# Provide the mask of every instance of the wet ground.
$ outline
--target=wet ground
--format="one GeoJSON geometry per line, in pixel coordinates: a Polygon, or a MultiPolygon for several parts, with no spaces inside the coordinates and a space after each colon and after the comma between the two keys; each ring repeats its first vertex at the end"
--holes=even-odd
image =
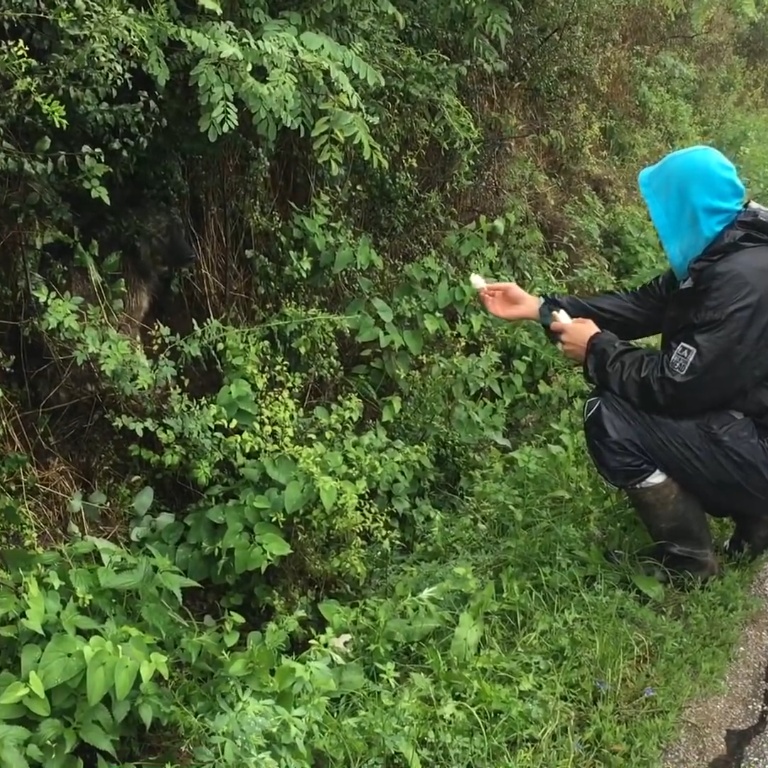
{"type": "Polygon", "coordinates": [[[768,648],[768,565],[759,574],[753,587],[754,592],[762,598],[764,607],[752,620],[743,633],[727,675],[722,693],[691,703],[684,716],[682,731],[678,742],[668,749],[662,768],[768,768],[768,648]]]}

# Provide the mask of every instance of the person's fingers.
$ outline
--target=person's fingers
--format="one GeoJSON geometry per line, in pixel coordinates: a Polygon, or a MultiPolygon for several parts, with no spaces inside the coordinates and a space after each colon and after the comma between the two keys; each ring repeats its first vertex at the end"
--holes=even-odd
{"type": "Polygon", "coordinates": [[[506,283],[491,283],[487,284],[483,290],[491,294],[496,295],[508,293],[509,289],[513,289],[517,287],[515,283],[504,282],[506,283]]]}
{"type": "Polygon", "coordinates": [[[550,324],[550,330],[554,333],[558,334],[562,334],[566,329],[568,324],[562,323],[558,321],[555,321],[550,324]]]}
{"type": "Polygon", "coordinates": [[[487,307],[493,306],[498,302],[497,298],[486,293],[481,293],[479,297],[482,303],[487,307]]]}

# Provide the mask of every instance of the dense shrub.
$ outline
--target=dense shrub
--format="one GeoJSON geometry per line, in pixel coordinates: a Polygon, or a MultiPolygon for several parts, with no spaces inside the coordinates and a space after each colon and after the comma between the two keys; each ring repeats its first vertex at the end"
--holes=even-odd
{"type": "Polygon", "coordinates": [[[598,290],[647,278],[661,264],[656,239],[633,190],[637,167],[686,142],[713,141],[738,159],[758,196],[768,184],[762,135],[763,4],[632,0],[520,3],[330,0],[324,2],[12,1],[0,13],[0,239],[0,547],[0,763],[8,768],[140,765],[251,766],[540,766],[644,764],[654,755],[676,709],[702,673],[696,636],[706,614],[730,638],[738,573],[685,605],[640,579],[645,604],[595,554],[603,538],[628,531],[621,509],[588,470],[575,407],[585,387],[538,328],[505,326],[482,312],[467,279],[470,272],[517,280],[535,290],[598,290]],[[162,248],[146,212],[182,211],[199,258],[192,272],[172,269],[162,248]],[[124,332],[138,306],[143,327],[138,337],[124,332]]]}

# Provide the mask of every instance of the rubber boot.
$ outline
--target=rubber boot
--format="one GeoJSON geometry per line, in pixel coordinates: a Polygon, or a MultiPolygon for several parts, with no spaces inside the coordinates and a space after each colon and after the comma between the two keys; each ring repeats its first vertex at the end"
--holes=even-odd
{"type": "MultiPolygon", "coordinates": [[[[700,503],[669,477],[653,486],[628,489],[627,494],[631,503],[655,544],[645,554],[657,562],[666,570],[677,575],[688,575],[704,581],[716,575],[719,570],[706,514],[700,503]]],[[[661,581],[667,581],[665,573],[654,570],[652,574],[661,581]]]]}
{"type": "Polygon", "coordinates": [[[757,516],[742,516],[732,515],[735,522],[734,534],[724,543],[724,550],[729,555],[737,555],[746,554],[749,559],[753,559],[763,554],[768,548],[768,514],[757,516]]]}

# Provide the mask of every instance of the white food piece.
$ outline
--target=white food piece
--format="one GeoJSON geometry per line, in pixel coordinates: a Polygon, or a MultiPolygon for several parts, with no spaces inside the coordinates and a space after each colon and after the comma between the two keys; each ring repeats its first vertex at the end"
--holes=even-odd
{"type": "Polygon", "coordinates": [[[484,278],[477,274],[474,273],[470,275],[470,283],[476,290],[480,290],[486,287],[487,283],[484,278]]]}
{"type": "Polygon", "coordinates": [[[552,313],[553,318],[558,322],[565,324],[572,323],[572,319],[565,310],[559,309],[561,310],[553,310],[552,313]]]}

